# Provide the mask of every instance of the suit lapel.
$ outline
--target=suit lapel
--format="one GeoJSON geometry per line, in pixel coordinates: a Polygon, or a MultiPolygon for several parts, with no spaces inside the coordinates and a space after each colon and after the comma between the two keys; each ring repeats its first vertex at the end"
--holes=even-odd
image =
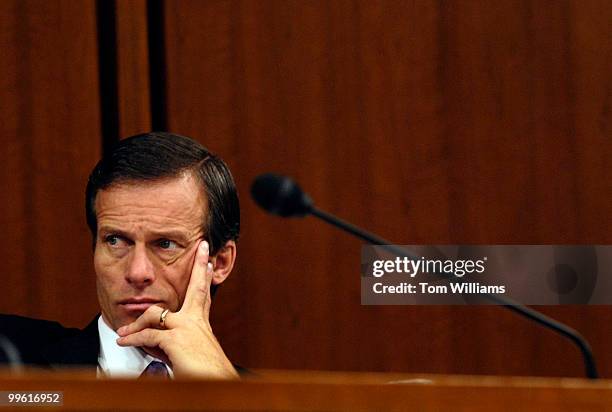
{"type": "Polygon", "coordinates": [[[98,328],[98,315],[92,322],[84,329],[77,332],[73,335],[63,339],[42,349],[42,355],[53,369],[60,369],[68,367],[96,367],[98,364],[98,359],[100,347],[98,328]]]}

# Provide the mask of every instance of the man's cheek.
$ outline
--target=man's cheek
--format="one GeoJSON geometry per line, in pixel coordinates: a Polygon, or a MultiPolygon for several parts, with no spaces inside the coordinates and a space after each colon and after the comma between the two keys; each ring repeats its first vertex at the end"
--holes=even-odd
{"type": "Polygon", "coordinates": [[[108,276],[112,276],[114,274],[123,273],[122,270],[125,269],[125,265],[128,259],[126,259],[122,256],[117,255],[117,253],[110,251],[106,248],[102,246],[103,247],[96,247],[94,254],[94,268],[98,274],[104,273],[108,276]]]}
{"type": "Polygon", "coordinates": [[[184,301],[189,283],[191,272],[191,268],[189,265],[185,265],[185,266],[176,271],[166,274],[166,278],[169,284],[173,291],[176,300],[177,310],[181,307],[184,301]]]}
{"type": "Polygon", "coordinates": [[[111,264],[115,260],[102,246],[97,246],[94,252],[94,268],[98,274],[111,264]]]}
{"type": "Polygon", "coordinates": [[[125,277],[119,264],[114,261],[106,259],[95,259],[94,264],[96,275],[96,281],[98,292],[98,297],[101,304],[106,304],[111,309],[115,302],[119,299],[126,297],[124,292],[125,290],[125,277]]]}

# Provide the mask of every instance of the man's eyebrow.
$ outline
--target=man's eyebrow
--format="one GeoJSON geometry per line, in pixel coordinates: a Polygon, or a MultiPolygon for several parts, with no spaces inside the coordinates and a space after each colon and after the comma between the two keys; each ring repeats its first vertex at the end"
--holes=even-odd
{"type": "Polygon", "coordinates": [[[122,237],[131,238],[132,235],[130,233],[120,229],[110,226],[101,226],[98,231],[100,233],[112,234],[116,234],[122,236],[122,237]]]}
{"type": "Polygon", "coordinates": [[[162,231],[152,231],[151,233],[153,237],[160,238],[176,239],[177,240],[186,241],[190,240],[187,233],[182,232],[184,231],[174,230],[164,230],[162,231]]]}
{"type": "MultiPolygon", "coordinates": [[[[186,242],[192,240],[188,235],[182,231],[169,229],[171,230],[167,230],[151,231],[148,236],[157,239],[161,239],[166,238],[172,240],[172,239],[181,241],[186,242]]],[[[111,226],[100,226],[99,231],[101,233],[110,233],[119,235],[127,238],[131,238],[132,234],[124,230],[111,226]]]]}

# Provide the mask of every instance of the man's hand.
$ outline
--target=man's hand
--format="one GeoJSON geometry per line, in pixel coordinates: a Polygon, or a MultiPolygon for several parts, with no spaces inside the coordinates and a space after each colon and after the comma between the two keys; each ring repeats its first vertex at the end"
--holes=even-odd
{"type": "Polygon", "coordinates": [[[120,337],[116,342],[121,346],[132,346],[141,347],[150,354],[163,360],[170,364],[176,376],[193,376],[228,379],[238,378],[238,374],[224,353],[211,328],[209,318],[211,303],[210,287],[213,275],[212,263],[208,263],[209,247],[207,241],[201,241],[197,250],[191,275],[184,302],[180,310],[175,313],[168,313],[165,318],[166,330],[160,329],[160,317],[164,309],[158,306],[151,306],[134,322],[116,330],[120,337]]]}

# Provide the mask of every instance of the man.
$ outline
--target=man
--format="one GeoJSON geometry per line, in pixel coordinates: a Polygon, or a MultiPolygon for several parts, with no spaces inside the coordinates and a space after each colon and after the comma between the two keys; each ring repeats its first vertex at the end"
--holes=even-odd
{"type": "Polygon", "coordinates": [[[0,316],[0,332],[17,346],[25,363],[53,367],[84,365],[96,366],[98,376],[139,376],[144,373],[174,376],[197,376],[219,378],[234,378],[238,375],[213,334],[209,320],[212,291],[230,275],[236,258],[236,242],[240,228],[239,205],[233,178],[224,162],[192,139],[168,133],[147,133],[122,140],[96,166],[90,175],[86,191],[86,213],[94,244],[94,262],[101,315],[82,331],[63,328],[58,323],[11,316],[0,316]]]}

